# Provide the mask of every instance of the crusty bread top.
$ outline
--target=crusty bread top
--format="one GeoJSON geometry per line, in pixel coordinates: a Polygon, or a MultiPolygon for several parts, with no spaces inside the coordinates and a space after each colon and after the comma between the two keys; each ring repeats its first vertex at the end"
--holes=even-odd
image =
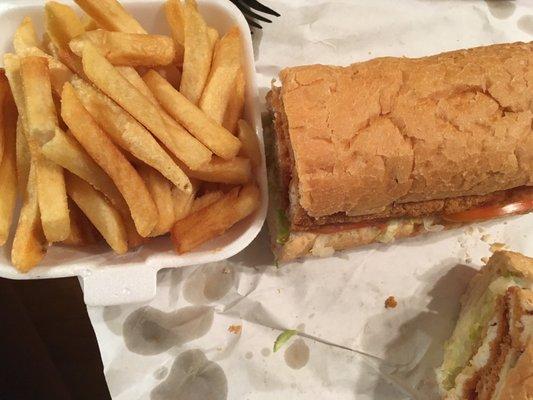
{"type": "Polygon", "coordinates": [[[320,217],[339,212],[355,215],[376,213],[393,202],[412,202],[470,195],[480,195],[524,185],[533,185],[533,42],[497,45],[457,51],[418,59],[396,58],[382,58],[343,67],[317,65],[289,68],[281,71],[282,99],[289,126],[289,132],[298,179],[300,203],[311,217],[320,217]]]}

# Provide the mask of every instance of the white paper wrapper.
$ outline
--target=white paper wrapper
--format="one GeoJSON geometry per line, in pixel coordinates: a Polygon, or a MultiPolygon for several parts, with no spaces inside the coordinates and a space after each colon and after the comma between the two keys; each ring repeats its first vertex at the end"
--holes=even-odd
{"type": "MultiPolygon", "coordinates": [[[[162,271],[159,276],[157,297],[149,304],[88,309],[100,345],[106,377],[113,399],[201,399],[205,400],[246,399],[429,399],[438,399],[434,370],[441,362],[443,343],[451,333],[459,307],[459,299],[469,279],[482,264],[481,258],[490,256],[489,243],[503,242],[511,249],[533,256],[533,214],[415,238],[388,245],[375,245],[323,259],[313,259],[276,268],[273,264],[265,231],[246,251],[226,262],[204,266],[162,271]],[[298,329],[301,333],[293,338],[276,353],[271,352],[275,339],[283,329],[298,329]],[[396,309],[385,309],[384,300],[393,294],[398,302],[396,309]]],[[[256,62],[263,96],[282,67],[309,63],[346,64],[380,56],[421,56],[454,49],[504,42],[533,40],[533,4],[529,1],[501,2],[428,0],[424,1],[344,1],[292,0],[266,2],[283,15],[255,35],[256,62]]]]}

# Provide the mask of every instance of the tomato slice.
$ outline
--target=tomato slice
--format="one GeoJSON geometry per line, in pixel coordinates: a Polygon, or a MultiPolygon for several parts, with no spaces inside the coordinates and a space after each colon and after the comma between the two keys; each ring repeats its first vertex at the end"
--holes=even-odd
{"type": "Polygon", "coordinates": [[[511,214],[516,214],[525,213],[533,210],[533,198],[513,202],[505,205],[490,205],[469,210],[446,215],[441,216],[444,220],[452,222],[470,222],[490,219],[511,214]]]}

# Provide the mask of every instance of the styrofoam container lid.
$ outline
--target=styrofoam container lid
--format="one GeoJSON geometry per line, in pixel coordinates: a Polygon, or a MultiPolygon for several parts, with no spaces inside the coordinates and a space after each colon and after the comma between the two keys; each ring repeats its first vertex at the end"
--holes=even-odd
{"type": "MultiPolygon", "coordinates": [[[[249,245],[259,232],[265,220],[268,200],[264,149],[252,44],[249,28],[243,15],[230,1],[218,0],[198,0],[199,9],[208,24],[218,30],[221,35],[225,33],[233,26],[238,26],[243,39],[245,74],[247,82],[244,118],[254,127],[260,141],[263,161],[256,173],[262,196],[261,207],[252,215],[237,224],[222,236],[207,243],[193,252],[181,255],[175,254],[169,237],[160,237],[125,255],[116,255],[106,245],[78,248],[55,245],[51,246],[41,264],[29,272],[24,274],[18,272],[10,263],[11,243],[7,243],[0,255],[0,277],[19,280],[42,279],[79,276],[83,288],[86,305],[111,305],[147,301],[155,296],[157,271],[164,268],[174,268],[218,261],[231,257],[249,245]]],[[[14,0],[0,3],[0,50],[2,54],[13,51],[12,44],[13,34],[24,17],[31,16],[38,32],[43,32],[44,2],[40,0],[14,0]]],[[[148,32],[156,34],[170,34],[165,18],[162,0],[144,1],[133,1],[121,0],[124,7],[136,17],[148,32]]],[[[79,10],[72,1],[62,1],[79,10]]],[[[1,65],[4,57],[0,57],[1,65]]]]}

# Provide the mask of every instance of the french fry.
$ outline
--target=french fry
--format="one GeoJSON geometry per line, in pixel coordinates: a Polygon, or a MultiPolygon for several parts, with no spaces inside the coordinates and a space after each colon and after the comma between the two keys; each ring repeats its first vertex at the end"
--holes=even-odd
{"type": "MultiPolygon", "coordinates": [[[[17,121],[17,110],[9,92],[7,100],[4,105],[0,110],[0,114],[4,114],[3,128],[4,150],[2,160],[0,163],[0,180],[1,184],[0,195],[0,246],[4,245],[8,237],[13,218],[13,214],[17,195],[17,182],[15,138],[17,121]]],[[[4,75],[1,80],[5,80],[4,75]]]]}
{"type": "Polygon", "coordinates": [[[217,30],[211,27],[208,27],[207,30],[211,51],[214,55],[214,51],[217,44],[220,36],[217,30]]]}
{"type": "Polygon", "coordinates": [[[129,248],[134,248],[144,243],[145,239],[139,235],[129,210],[129,207],[113,182],[93,160],[87,154],[77,141],[62,131],[42,147],[43,154],[67,170],[88,182],[96,189],[100,191],[111,203],[121,215],[126,230],[129,248]]]}
{"type": "Polygon", "coordinates": [[[37,197],[36,178],[37,180],[35,163],[32,162],[30,168],[27,187],[25,192],[11,251],[11,260],[13,265],[21,272],[26,272],[33,268],[42,260],[46,253],[48,246],[42,228],[40,217],[39,206],[37,197]]]}
{"type": "Polygon", "coordinates": [[[72,133],[87,152],[109,176],[115,184],[127,203],[139,234],[144,237],[148,236],[153,229],[157,221],[157,209],[144,182],[137,172],[101,129],[80,102],[71,84],[67,83],[64,87],[62,98],[62,116],[72,133]]]}
{"type": "Polygon", "coordinates": [[[71,39],[83,34],[85,31],[83,23],[73,9],[66,5],[53,1],[48,1],[45,6],[45,26],[47,34],[53,43],[59,48],[68,49],[68,45],[71,39]]]}
{"type": "MultiPolygon", "coordinates": [[[[84,47],[82,60],[85,73],[96,86],[114,100],[146,127],[159,139],[166,145],[171,148],[175,146],[175,142],[171,136],[164,121],[155,106],[120,74],[98,51],[91,43],[87,43],[84,47]]],[[[178,167],[173,165],[174,175],[169,178],[177,187],[185,191],[190,191],[191,187],[189,179],[178,167]]]]}
{"type": "Polygon", "coordinates": [[[172,195],[174,207],[175,222],[182,219],[189,215],[195,197],[196,189],[193,184],[193,193],[185,193],[181,191],[177,190],[177,188],[172,188],[172,195]]]}
{"type": "Polygon", "coordinates": [[[236,157],[230,160],[224,160],[215,156],[208,165],[207,164],[196,170],[191,170],[182,165],[182,167],[190,177],[207,182],[231,184],[244,184],[249,182],[252,178],[252,173],[251,162],[248,158],[236,157]]]}
{"type": "Polygon", "coordinates": [[[159,105],[157,100],[144,81],[141,76],[136,69],[131,67],[125,66],[115,66],[116,70],[133,86],[151,102],[154,106],[158,107],[158,110],[162,116],[166,113],[159,105]]]}
{"type": "Polygon", "coordinates": [[[241,69],[238,75],[234,84],[234,93],[230,98],[228,106],[226,110],[224,118],[223,127],[232,133],[236,132],[238,120],[242,117],[244,107],[245,99],[245,80],[243,70],[241,69]]]}
{"type": "Polygon", "coordinates": [[[30,166],[30,152],[27,140],[28,135],[26,131],[25,122],[25,103],[21,77],[20,74],[20,61],[19,57],[12,54],[6,54],[4,57],[5,73],[10,85],[12,95],[18,111],[16,146],[17,177],[19,190],[23,196],[26,192],[30,166]]]}
{"type": "MultiPolygon", "coordinates": [[[[81,61],[69,48],[69,42],[73,39],[85,32],[84,24],[74,11],[68,6],[50,0],[45,7],[45,22],[46,32],[50,39],[50,48],[53,49],[52,54],[70,69],[80,76],[84,77],[81,61]]],[[[57,90],[62,90],[62,87],[57,90]]]]}
{"type": "Polygon", "coordinates": [[[105,198],[90,185],[83,180],[72,174],[67,172],[66,175],[67,188],[69,197],[71,198],[87,217],[100,233],[112,249],[118,254],[122,254],[128,251],[127,237],[124,225],[119,213],[107,202],[105,198]]]}
{"type": "MultiPolygon", "coordinates": [[[[20,118],[18,133],[25,133],[27,137],[17,139],[17,157],[18,175],[20,182],[24,183],[29,175],[27,156],[28,152],[24,155],[26,146],[34,159],[30,162],[35,170],[35,182],[26,186],[36,191],[35,199],[39,205],[39,196],[42,201],[43,213],[39,212],[36,217],[42,220],[42,225],[48,241],[61,241],[67,237],[70,226],[68,218],[68,207],[66,203],[65,185],[61,168],[43,158],[40,153],[37,143],[29,144],[31,135],[28,128],[26,102],[26,98],[33,90],[38,91],[43,89],[40,85],[44,85],[44,91],[51,86],[46,81],[46,76],[44,76],[44,84],[42,74],[35,74],[31,71],[34,67],[43,70],[43,65],[39,62],[34,66],[26,65],[26,83],[23,82],[21,63],[19,57],[11,54],[5,54],[4,59],[6,73],[19,114],[20,118]],[[28,93],[25,92],[24,86],[28,86],[28,93]]],[[[35,218],[31,202],[29,202],[26,221],[35,218]]],[[[36,131],[42,129],[38,124],[41,119],[39,115],[32,115],[32,123],[37,124],[36,131]]],[[[31,112],[39,113],[40,105],[34,106],[30,104],[31,112]]],[[[44,125],[51,125],[45,121],[44,125]]],[[[24,228],[22,232],[28,232],[24,228]]]]}
{"type": "Polygon", "coordinates": [[[100,29],[100,28],[96,22],[89,16],[88,15],[84,15],[81,19],[84,29],[86,32],[98,29],[100,29]]]}
{"type": "Polygon", "coordinates": [[[172,137],[173,143],[172,148],[167,144],[167,148],[179,159],[185,163],[189,168],[196,169],[206,164],[211,160],[212,152],[200,142],[192,136],[161,107],[157,100],[144,81],[133,67],[117,67],[120,73],[136,88],[157,108],[163,119],[172,137]]]}
{"type": "Polygon", "coordinates": [[[17,180],[20,194],[23,196],[26,190],[29,174],[31,159],[30,153],[29,146],[26,139],[27,135],[24,131],[24,125],[23,127],[22,117],[18,115],[16,130],[16,162],[17,180]]]}
{"type": "Polygon", "coordinates": [[[85,42],[82,52],[82,58],[84,71],[90,80],[101,90],[114,100],[143,124],[157,132],[159,130],[164,129],[164,125],[159,114],[153,105],[132,85],[121,74],[99,51],[95,45],[90,42],[85,42]],[[141,107],[135,107],[136,101],[141,107]],[[141,112],[146,109],[146,116],[141,112]]]}
{"type": "Polygon", "coordinates": [[[69,134],[64,133],[58,128],[54,137],[41,148],[43,155],[72,173],[83,179],[105,195],[105,196],[120,213],[126,229],[128,240],[128,244],[131,249],[145,242],[144,240],[138,233],[126,202],[111,179],[86,152],[80,144],[69,134]]]}
{"type": "MultiPolygon", "coordinates": [[[[72,79],[74,75],[71,69],[58,60],[36,47],[29,47],[22,50],[18,56],[23,57],[32,56],[45,58],[48,62],[48,66],[50,73],[50,78],[52,87],[55,93],[60,97],[64,83],[68,82],[72,79]]],[[[20,58],[10,54],[6,54],[4,57],[4,62],[9,58],[13,63],[20,58]]]]}
{"type": "Polygon", "coordinates": [[[111,32],[103,30],[95,30],[86,33],[71,40],[69,47],[74,54],[81,56],[86,42],[90,41],[109,62],[114,65],[125,66],[144,66],[148,67],[163,66],[170,64],[175,59],[175,48],[173,40],[169,37],[161,35],[138,34],[118,32],[111,32]]]}
{"type": "Polygon", "coordinates": [[[66,192],[62,168],[48,161],[41,156],[36,160],[37,172],[37,185],[40,214],[43,230],[47,239],[50,243],[63,241],[68,235],[70,226],[68,207],[66,199],[66,192]]]}
{"type": "Polygon", "coordinates": [[[258,207],[260,203],[260,193],[258,188],[254,185],[249,185],[242,188],[236,188],[225,195],[218,201],[191,214],[182,220],[178,221],[171,230],[171,237],[177,252],[181,254],[192,250],[209,240],[221,235],[238,222],[254,212],[258,207]]]}
{"type": "Polygon", "coordinates": [[[183,11],[183,7],[180,0],[167,0],[165,4],[165,14],[167,22],[170,28],[171,34],[174,41],[175,47],[175,60],[176,64],[180,65],[183,63],[184,47],[184,32],[183,11]]]}
{"type": "Polygon", "coordinates": [[[92,224],[75,203],[71,200],[69,201],[70,219],[70,223],[71,223],[69,236],[61,243],[65,245],[81,247],[96,243],[98,239],[97,234],[92,224]]]}
{"type": "Polygon", "coordinates": [[[79,216],[75,213],[77,213],[69,203],[70,217],[70,229],[68,237],[60,243],[65,245],[79,247],[89,244],[85,242],[79,220],[79,216]]]}
{"type": "Polygon", "coordinates": [[[170,66],[154,68],[156,69],[155,70],[167,80],[173,87],[178,88],[179,88],[181,81],[181,69],[173,65],[168,65],[170,66]]]}
{"type": "Polygon", "coordinates": [[[147,33],[137,20],[127,12],[117,0],[76,0],[74,1],[101,27],[106,30],[133,33],[147,33]]]}
{"type": "Polygon", "coordinates": [[[217,155],[228,160],[234,158],[240,149],[240,141],[229,132],[213,121],[201,110],[189,101],[154,70],[149,70],[143,77],[148,86],[159,102],[168,113],[185,127],[188,131],[217,155]]]}
{"type": "Polygon", "coordinates": [[[238,28],[232,28],[218,43],[215,50],[210,75],[198,106],[210,117],[219,124],[223,123],[226,110],[227,110],[230,99],[234,92],[234,85],[241,66],[242,53],[241,44],[240,33],[238,28]]]}
{"type": "Polygon", "coordinates": [[[92,158],[87,153],[84,149],[71,135],[67,134],[57,127],[53,138],[41,147],[41,152],[46,158],[88,182],[94,187],[101,192],[111,201],[113,205],[119,209],[127,209],[127,205],[112,180],[92,158]]]}
{"type": "Polygon", "coordinates": [[[262,162],[262,157],[259,140],[255,132],[251,127],[246,121],[242,119],[238,121],[238,134],[237,136],[240,140],[242,144],[241,151],[241,155],[250,159],[254,167],[259,167],[262,162]]]}
{"type": "Polygon", "coordinates": [[[40,47],[46,52],[54,58],[57,59],[58,57],[57,51],[57,47],[53,44],[48,34],[49,33],[44,32],[43,35],[41,45],[40,47]]]}
{"type": "Polygon", "coordinates": [[[194,10],[198,11],[198,5],[196,0],[185,0],[185,2],[188,6],[189,5],[194,8],[194,10]]]}
{"type": "Polygon", "coordinates": [[[40,146],[53,137],[58,122],[53,99],[47,60],[40,57],[27,56],[20,60],[20,71],[23,89],[28,140],[30,151],[35,159],[36,167],[38,199],[43,231],[49,242],[60,242],[68,236],[70,227],[69,213],[64,178],[62,168],[46,159],[40,154],[40,146]]]}
{"type": "Polygon", "coordinates": [[[142,245],[148,241],[147,239],[139,235],[137,231],[136,227],[131,215],[125,215],[121,213],[125,227],[127,236],[128,246],[131,250],[132,249],[136,248],[142,245]]]}
{"type": "Polygon", "coordinates": [[[38,48],[40,47],[32,20],[30,17],[26,16],[15,32],[13,42],[13,46],[16,53],[18,54],[24,50],[33,47],[38,48]]]}
{"type": "MultiPolygon", "coordinates": [[[[72,85],[75,89],[78,97],[87,111],[91,114],[94,119],[112,139],[115,144],[128,151],[138,159],[158,170],[173,183],[183,189],[190,186],[190,181],[182,171],[148,131],[129,114],[107,97],[90,85],[77,77],[72,81],[72,85]]],[[[166,142],[176,148],[175,143],[179,140],[166,134],[166,142]]],[[[190,148],[182,148],[180,152],[188,150],[190,148]]]]}
{"type": "Polygon", "coordinates": [[[5,128],[4,122],[7,118],[7,107],[6,109],[7,103],[11,96],[10,92],[9,83],[7,79],[3,70],[0,70],[0,164],[1,164],[4,152],[5,128]]]}
{"type": "Polygon", "coordinates": [[[13,98],[15,102],[21,120],[25,125],[25,103],[22,82],[20,72],[20,57],[13,54],[7,53],[4,54],[4,58],[5,76],[7,77],[13,98]]]}
{"type": "Polygon", "coordinates": [[[77,56],[68,48],[62,48],[56,47],[56,51],[58,60],[66,66],[77,75],[88,81],[89,80],[86,76],[84,72],[81,58],[77,56]]]}
{"type": "Polygon", "coordinates": [[[184,34],[184,48],[183,69],[179,91],[190,101],[194,104],[198,103],[208,78],[212,60],[213,49],[211,40],[208,35],[207,26],[205,22],[197,10],[191,2],[186,2],[183,8],[184,34]]]}
{"type": "Polygon", "coordinates": [[[150,235],[153,237],[163,235],[169,232],[175,220],[174,209],[174,205],[171,190],[172,184],[155,170],[147,166],[141,166],[138,171],[143,178],[156,204],[158,211],[158,221],[150,235]]]}
{"type": "Polygon", "coordinates": [[[213,192],[209,192],[201,196],[196,198],[193,203],[191,208],[190,213],[194,213],[199,210],[208,206],[221,199],[225,194],[221,191],[215,191],[213,192]]]}
{"type": "Polygon", "coordinates": [[[20,71],[22,80],[26,115],[27,128],[30,139],[30,146],[32,141],[38,144],[39,146],[45,143],[53,137],[58,121],[53,100],[49,70],[47,59],[33,56],[27,56],[20,59],[20,71]]]}
{"type": "MultiPolygon", "coordinates": [[[[53,97],[54,106],[56,115],[60,115],[61,111],[61,98],[54,94],[53,97]]],[[[64,131],[66,131],[68,128],[62,119],[59,118],[58,121],[58,127],[64,131]]]]}

